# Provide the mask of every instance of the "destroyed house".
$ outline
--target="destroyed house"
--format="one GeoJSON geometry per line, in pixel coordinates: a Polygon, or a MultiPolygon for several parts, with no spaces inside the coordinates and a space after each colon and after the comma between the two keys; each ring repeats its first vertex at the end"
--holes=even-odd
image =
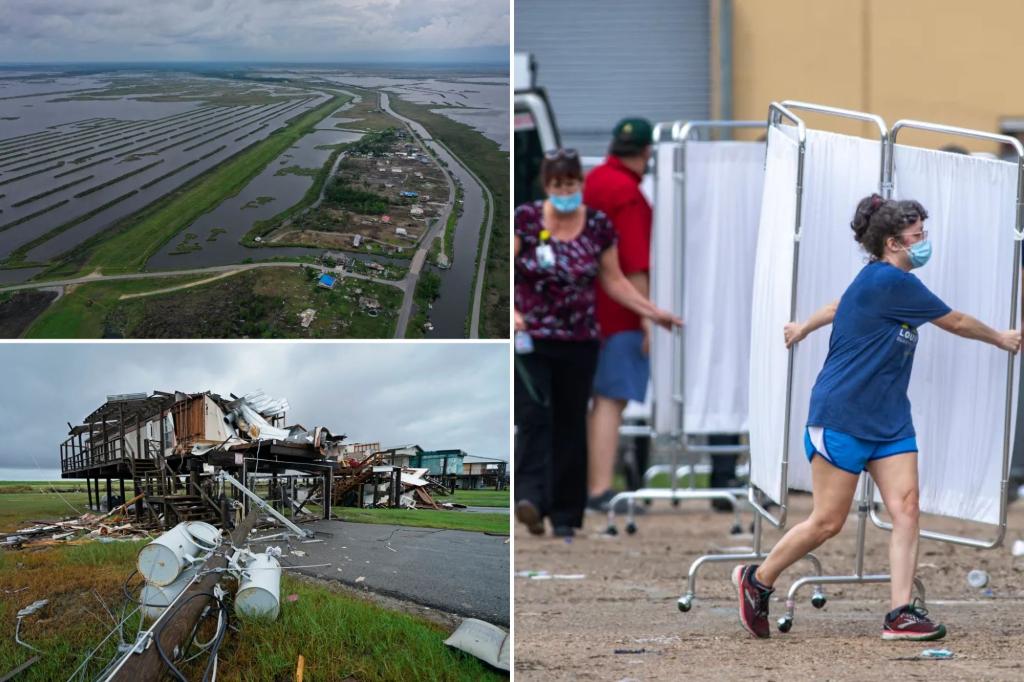
{"type": "Polygon", "coordinates": [[[287,425],[288,401],[269,397],[260,392],[227,398],[211,392],[193,393],[156,391],[152,393],[112,395],[75,427],[69,423],[68,437],[60,444],[61,478],[86,479],[90,505],[100,499],[100,480],[105,478],[107,499],[113,499],[111,480],[119,481],[120,499],[125,501],[125,481],[132,481],[136,497],[144,493],[147,505],[174,505],[178,501],[198,512],[203,498],[203,488],[215,466],[237,474],[264,472],[273,474],[298,471],[330,479],[344,436],[335,436],[324,426],[309,430],[299,424],[287,425]]]}

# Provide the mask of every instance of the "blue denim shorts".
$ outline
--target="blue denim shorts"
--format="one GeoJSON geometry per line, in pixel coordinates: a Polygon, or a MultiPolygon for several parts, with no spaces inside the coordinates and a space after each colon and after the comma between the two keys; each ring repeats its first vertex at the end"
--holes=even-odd
{"type": "Polygon", "coordinates": [[[866,469],[867,464],[871,461],[901,454],[917,451],[916,437],[912,437],[888,441],[875,441],[858,438],[845,433],[820,427],[809,426],[805,429],[804,442],[806,456],[809,462],[817,454],[836,467],[853,474],[858,475],[866,469]]]}
{"type": "Polygon", "coordinates": [[[649,359],[642,349],[644,335],[642,331],[624,331],[612,335],[605,340],[600,351],[594,382],[594,394],[608,398],[641,402],[645,400],[650,370],[649,359]]]}

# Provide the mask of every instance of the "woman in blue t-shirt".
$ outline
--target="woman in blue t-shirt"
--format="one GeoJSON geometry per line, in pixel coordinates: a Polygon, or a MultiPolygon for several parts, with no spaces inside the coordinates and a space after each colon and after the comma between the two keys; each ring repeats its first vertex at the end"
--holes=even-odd
{"type": "Polygon", "coordinates": [[[811,315],[805,322],[785,325],[785,345],[791,346],[822,326],[833,324],[827,357],[812,391],[804,440],[813,478],[813,509],[809,518],[788,531],[760,565],[737,566],[732,577],[739,590],[741,622],[754,637],[769,637],[768,606],[773,584],[781,572],[840,531],[849,512],[860,473],[866,469],[875,482],[894,524],[890,544],[891,610],[883,620],[882,639],[933,640],[944,637],[945,627],[928,619],[926,611],[910,597],[917,563],[919,526],[917,447],[907,392],[919,326],[929,322],[962,337],[983,341],[1006,351],[1018,352],[1021,341],[1020,331],[996,331],[971,316],[950,309],[909,271],[925,264],[933,251],[923,224],[928,215],[919,202],[886,200],[876,194],[859,202],[852,224],[855,239],[869,255],[869,263],[861,270],[841,298],[811,315]]]}

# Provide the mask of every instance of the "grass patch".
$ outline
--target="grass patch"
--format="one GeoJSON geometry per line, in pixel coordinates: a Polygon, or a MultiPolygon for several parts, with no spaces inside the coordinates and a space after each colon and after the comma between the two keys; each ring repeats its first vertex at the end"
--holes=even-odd
{"type": "Polygon", "coordinates": [[[486,184],[494,199],[494,208],[481,307],[480,338],[509,338],[510,295],[509,278],[510,274],[509,193],[509,152],[500,150],[499,145],[466,125],[429,110],[437,106],[414,104],[394,95],[390,100],[390,106],[398,113],[421,123],[434,137],[439,139],[486,184]]]}
{"type": "Polygon", "coordinates": [[[510,503],[510,495],[508,490],[497,491],[493,490],[456,490],[452,495],[440,498],[444,501],[465,504],[470,506],[489,507],[497,507],[508,508],[510,503]]]}
{"type": "Polygon", "coordinates": [[[257,208],[261,206],[271,202],[275,200],[275,198],[270,196],[258,196],[257,198],[248,202],[241,207],[242,209],[257,208]]]}
{"type": "Polygon", "coordinates": [[[307,168],[295,165],[294,165],[279,169],[275,172],[275,176],[279,176],[292,175],[314,177],[318,174],[320,168],[307,168]]]}
{"type": "Polygon", "coordinates": [[[502,513],[477,513],[473,512],[423,509],[396,509],[390,508],[368,509],[349,507],[333,507],[333,515],[344,521],[408,526],[508,534],[510,527],[510,515],[502,513]]]}
{"type": "Polygon", "coordinates": [[[104,318],[119,305],[118,299],[123,294],[139,293],[161,289],[200,280],[209,275],[192,276],[92,283],[79,286],[49,307],[31,326],[26,333],[27,338],[103,338],[105,331],[104,318]]]}
{"type": "Polygon", "coordinates": [[[213,208],[226,198],[235,195],[270,163],[346,100],[336,96],[250,147],[241,151],[139,212],[120,222],[114,227],[91,238],[68,254],[67,260],[47,274],[84,273],[99,269],[106,273],[140,271],[147,260],[182,229],[213,208]]]}
{"type": "Polygon", "coordinates": [[[197,242],[198,236],[194,233],[186,233],[184,236],[182,241],[177,245],[175,249],[169,252],[169,255],[181,255],[201,250],[202,246],[197,242]]]}
{"type": "Polygon", "coordinates": [[[354,279],[341,280],[332,291],[315,286],[315,269],[282,267],[252,269],[235,275],[186,289],[127,300],[118,300],[122,294],[154,291],[204,279],[209,275],[82,285],[49,308],[28,331],[27,336],[45,338],[388,338],[393,336],[402,294],[397,287],[354,279]],[[359,298],[368,296],[378,300],[383,309],[377,317],[370,317],[359,308],[359,298]],[[312,307],[318,314],[308,330],[300,327],[299,312],[312,307]]]}
{"type": "Polygon", "coordinates": [[[213,228],[210,233],[206,239],[207,242],[212,242],[216,241],[218,236],[227,232],[227,230],[223,228],[213,228]]]}
{"type": "Polygon", "coordinates": [[[0,531],[13,531],[30,525],[32,521],[56,520],[72,516],[78,516],[86,511],[88,496],[84,493],[63,493],[63,497],[80,512],[76,513],[60,496],[51,492],[37,491],[5,494],[0,499],[0,531]]]}
{"type": "MultiPolygon", "coordinates": [[[[231,618],[239,630],[229,632],[219,653],[218,680],[293,680],[298,655],[304,655],[306,680],[343,680],[352,678],[365,682],[417,680],[466,681],[508,679],[477,660],[442,644],[448,633],[439,626],[407,614],[390,611],[358,596],[284,575],[281,586],[281,614],[275,622],[231,618]],[[298,600],[291,603],[282,597],[295,594],[298,600]]],[[[13,642],[16,610],[38,599],[50,599],[50,605],[24,622],[20,636],[46,654],[16,679],[28,681],[65,680],[110,631],[112,624],[99,599],[117,615],[125,602],[120,585],[134,568],[135,556],[142,543],[126,542],[57,547],[35,552],[0,553],[0,626],[0,671],[12,670],[35,654],[13,642]]],[[[88,665],[86,679],[93,679],[116,654],[116,634],[88,665]]],[[[204,655],[181,668],[187,679],[199,679],[208,659],[204,655]]],[[[125,626],[125,637],[132,640],[138,625],[137,617],[125,626]]],[[[198,636],[208,639],[208,622],[198,636]]]]}
{"type": "Polygon", "coordinates": [[[415,313],[408,323],[406,331],[406,338],[423,338],[426,333],[423,327],[428,320],[429,306],[440,296],[441,279],[438,274],[428,269],[423,269],[417,281],[414,296],[415,313]]]}

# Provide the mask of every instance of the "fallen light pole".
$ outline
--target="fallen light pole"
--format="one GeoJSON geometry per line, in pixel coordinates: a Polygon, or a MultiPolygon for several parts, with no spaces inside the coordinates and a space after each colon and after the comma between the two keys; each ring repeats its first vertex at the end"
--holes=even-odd
{"type": "Polygon", "coordinates": [[[228,554],[232,545],[242,545],[257,521],[258,514],[253,509],[231,534],[229,542],[224,544],[212,554],[200,570],[202,578],[183,591],[164,611],[150,627],[142,633],[133,647],[110,671],[103,682],[133,682],[162,679],[168,670],[161,658],[157,645],[173,659],[175,652],[179,652],[207,606],[212,600],[214,586],[220,581],[223,571],[228,565],[228,554]]]}
{"type": "Polygon", "coordinates": [[[300,537],[309,539],[314,537],[314,532],[301,528],[286,517],[278,512],[269,504],[224,470],[221,470],[218,475],[219,479],[230,484],[252,501],[260,510],[268,514],[282,523],[300,537]]]}

